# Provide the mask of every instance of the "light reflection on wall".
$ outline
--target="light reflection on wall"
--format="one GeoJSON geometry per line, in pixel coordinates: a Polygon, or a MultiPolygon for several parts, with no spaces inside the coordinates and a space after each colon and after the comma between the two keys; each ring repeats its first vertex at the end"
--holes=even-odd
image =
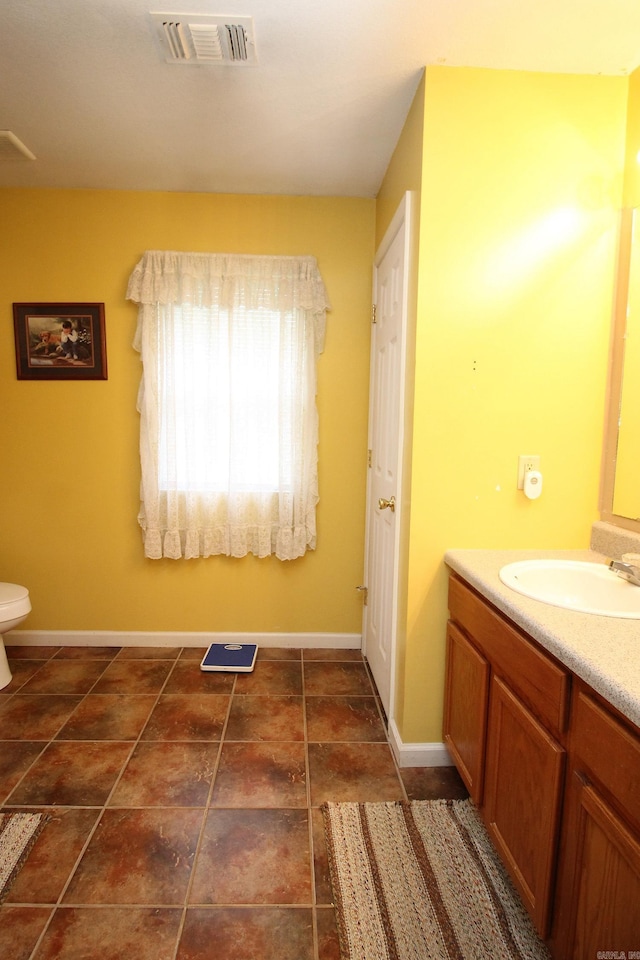
{"type": "Polygon", "coordinates": [[[488,257],[483,266],[482,284],[487,291],[501,290],[505,292],[531,282],[543,268],[547,268],[552,259],[575,243],[587,229],[592,219],[580,208],[572,206],[563,206],[551,211],[521,231],[519,235],[510,237],[507,242],[488,257]]]}

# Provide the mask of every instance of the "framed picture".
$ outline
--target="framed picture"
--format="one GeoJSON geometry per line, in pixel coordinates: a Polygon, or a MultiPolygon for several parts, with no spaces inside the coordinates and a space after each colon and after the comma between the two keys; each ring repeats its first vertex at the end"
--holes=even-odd
{"type": "Polygon", "coordinates": [[[17,372],[18,379],[35,380],[84,379],[107,380],[107,373],[104,307],[103,303],[13,303],[17,372]]]}

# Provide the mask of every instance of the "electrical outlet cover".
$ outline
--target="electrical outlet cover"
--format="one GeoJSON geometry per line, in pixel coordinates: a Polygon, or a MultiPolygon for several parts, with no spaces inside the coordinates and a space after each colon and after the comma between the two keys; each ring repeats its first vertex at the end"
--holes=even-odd
{"type": "Polygon", "coordinates": [[[517,489],[522,490],[524,489],[524,479],[525,473],[534,470],[539,470],[540,466],[540,455],[520,455],[518,459],[518,476],[517,489]]]}

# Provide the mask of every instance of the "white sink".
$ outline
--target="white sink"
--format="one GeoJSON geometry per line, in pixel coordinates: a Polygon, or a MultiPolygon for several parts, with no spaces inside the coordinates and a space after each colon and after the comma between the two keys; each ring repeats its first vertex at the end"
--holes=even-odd
{"type": "Polygon", "coordinates": [[[515,562],[502,567],[499,574],[501,581],[510,588],[528,597],[548,604],[586,613],[618,618],[640,619],[640,588],[619,577],[604,564],[558,559],[537,559],[515,562]]]}

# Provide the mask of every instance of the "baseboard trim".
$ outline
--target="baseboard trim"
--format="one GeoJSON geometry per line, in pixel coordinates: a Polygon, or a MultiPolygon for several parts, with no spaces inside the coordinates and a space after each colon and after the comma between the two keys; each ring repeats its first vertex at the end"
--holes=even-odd
{"type": "Polygon", "coordinates": [[[361,649],[362,639],[361,634],[315,633],[185,632],[159,631],[102,631],[44,630],[14,630],[3,635],[5,643],[20,646],[106,646],[137,647],[146,646],[169,647],[206,647],[212,643],[256,643],[261,647],[292,648],[361,649]]]}
{"type": "Polygon", "coordinates": [[[438,742],[428,743],[404,743],[394,720],[389,722],[389,742],[399,768],[410,767],[429,767],[452,766],[453,762],[444,743],[438,742]]]}

